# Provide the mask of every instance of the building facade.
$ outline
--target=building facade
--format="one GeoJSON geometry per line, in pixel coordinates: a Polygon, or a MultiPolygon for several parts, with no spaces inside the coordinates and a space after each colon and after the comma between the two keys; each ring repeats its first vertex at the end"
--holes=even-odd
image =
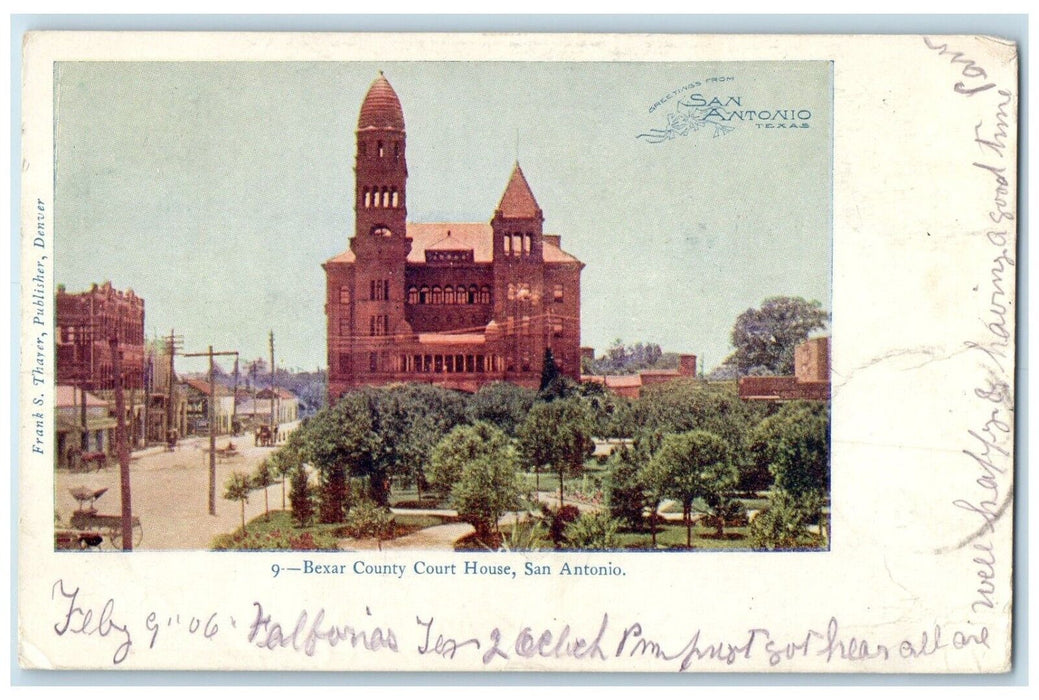
{"type": "Polygon", "coordinates": [[[561,249],[559,236],[543,233],[544,216],[517,162],[490,223],[411,223],[407,221],[406,133],[401,103],[390,84],[381,74],[370,87],[361,107],[356,134],[355,228],[347,250],[325,262],[327,338],[330,403],[353,387],[400,382],[426,382],[471,392],[492,381],[509,381],[537,387],[545,348],[550,348],[562,374],[577,380],[580,374],[580,274],[584,264],[561,249]]]}
{"type": "Polygon", "coordinates": [[[76,294],[67,293],[63,285],[58,286],[56,302],[57,352],[57,383],[79,386],[89,391],[109,390],[114,388],[112,347],[110,341],[114,336],[120,353],[124,389],[143,390],[145,376],[144,317],[144,300],[134,294],[133,290],[122,291],[114,289],[109,281],[101,285],[94,284],[89,291],[76,294]]]}
{"type": "Polygon", "coordinates": [[[830,337],[818,337],[804,342],[795,347],[795,376],[777,376],[745,377],[739,378],[739,396],[745,400],[776,401],[805,400],[825,401],[830,399],[830,337]]]}

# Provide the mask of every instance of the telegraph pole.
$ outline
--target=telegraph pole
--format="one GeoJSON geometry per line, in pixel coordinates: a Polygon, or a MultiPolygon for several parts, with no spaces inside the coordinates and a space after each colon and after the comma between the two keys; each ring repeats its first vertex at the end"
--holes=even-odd
{"type": "Polygon", "coordinates": [[[216,515],[216,430],[215,421],[216,415],[215,406],[216,400],[214,358],[218,356],[227,356],[234,355],[237,359],[238,351],[214,352],[211,344],[205,353],[185,353],[183,357],[209,357],[209,370],[208,374],[210,393],[208,401],[209,445],[209,480],[208,511],[210,515],[216,515]]]}
{"type": "Polygon", "coordinates": [[[232,426],[231,431],[233,435],[236,434],[235,425],[237,421],[237,393],[239,381],[239,358],[236,352],[235,358],[233,376],[234,376],[233,391],[232,416],[231,421],[232,426]]]}
{"type": "Polygon", "coordinates": [[[275,441],[274,436],[276,436],[275,405],[275,400],[274,396],[275,388],[275,365],[274,342],[274,335],[272,329],[269,334],[269,345],[270,355],[271,377],[270,390],[271,394],[270,401],[270,427],[272,435],[272,445],[275,441]]]}
{"type": "Polygon", "coordinates": [[[175,380],[174,367],[174,358],[177,348],[182,344],[182,337],[175,335],[174,331],[171,327],[170,335],[165,338],[166,342],[166,347],[169,357],[169,362],[167,382],[166,421],[166,426],[167,432],[173,429],[175,420],[174,413],[174,384],[175,380]]]}
{"type": "Polygon", "coordinates": [[[111,354],[114,390],[115,408],[117,421],[116,428],[116,438],[120,468],[121,520],[122,542],[122,550],[131,551],[133,547],[132,509],[131,504],[130,459],[124,411],[124,400],[121,352],[118,347],[119,343],[117,335],[113,333],[108,340],[111,354]]]}

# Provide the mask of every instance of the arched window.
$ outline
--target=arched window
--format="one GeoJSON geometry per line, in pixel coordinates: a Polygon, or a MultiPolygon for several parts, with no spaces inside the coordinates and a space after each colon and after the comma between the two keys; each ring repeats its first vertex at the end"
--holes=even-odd
{"type": "Polygon", "coordinates": [[[474,284],[469,286],[468,290],[467,301],[468,304],[475,304],[477,299],[478,293],[477,286],[474,284]]]}
{"type": "Polygon", "coordinates": [[[528,255],[531,251],[532,245],[532,233],[526,233],[523,238],[524,244],[524,253],[528,255]]]}
{"type": "Polygon", "coordinates": [[[389,193],[388,188],[384,187],[382,189],[382,205],[381,203],[382,208],[389,208],[389,193]]]}
{"type": "Polygon", "coordinates": [[[391,191],[391,208],[397,208],[399,203],[398,190],[394,187],[391,191]]]}
{"type": "Polygon", "coordinates": [[[371,193],[369,188],[364,188],[363,207],[367,209],[367,208],[371,208],[371,193]]]}
{"type": "Polygon", "coordinates": [[[431,299],[431,303],[435,305],[444,304],[443,292],[440,286],[434,286],[432,289],[431,299]]]}
{"type": "Polygon", "coordinates": [[[377,147],[378,157],[381,158],[384,156],[384,145],[382,141],[378,141],[377,143],[377,147]]]}
{"type": "Polygon", "coordinates": [[[456,289],[456,294],[455,303],[461,305],[465,304],[467,295],[466,290],[464,285],[458,285],[456,289]]]}
{"type": "Polygon", "coordinates": [[[504,253],[507,255],[511,255],[511,235],[506,233],[503,240],[504,246],[504,253]]]}
{"type": "Polygon", "coordinates": [[[518,233],[514,233],[513,238],[512,246],[515,255],[520,255],[522,251],[522,235],[518,233]]]}
{"type": "Polygon", "coordinates": [[[479,304],[491,304],[490,294],[490,290],[489,286],[485,285],[480,288],[479,304]]]}
{"type": "Polygon", "coordinates": [[[419,304],[425,304],[429,303],[429,287],[424,285],[420,288],[419,295],[419,304]]]}
{"type": "Polygon", "coordinates": [[[453,286],[449,285],[444,288],[444,304],[451,305],[455,305],[455,291],[453,286]]]}
{"type": "Polygon", "coordinates": [[[511,301],[515,300],[516,294],[516,286],[512,283],[508,283],[507,288],[507,300],[511,301]]]}
{"type": "Polygon", "coordinates": [[[410,304],[415,304],[419,303],[419,293],[418,288],[414,286],[409,286],[407,294],[407,302],[410,304]]]}
{"type": "Polygon", "coordinates": [[[376,236],[385,236],[387,237],[392,235],[392,231],[388,228],[381,224],[373,227],[371,231],[371,235],[376,236]]]}

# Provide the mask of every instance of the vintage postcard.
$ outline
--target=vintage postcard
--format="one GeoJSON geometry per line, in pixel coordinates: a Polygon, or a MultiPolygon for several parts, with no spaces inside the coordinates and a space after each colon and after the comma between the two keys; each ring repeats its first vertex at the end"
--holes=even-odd
{"type": "Polygon", "coordinates": [[[30,669],[85,669],[998,673],[1011,670],[1018,51],[1001,38],[961,36],[764,36],[193,34],[33,32],[24,39],[19,564],[19,663],[30,669]]]}

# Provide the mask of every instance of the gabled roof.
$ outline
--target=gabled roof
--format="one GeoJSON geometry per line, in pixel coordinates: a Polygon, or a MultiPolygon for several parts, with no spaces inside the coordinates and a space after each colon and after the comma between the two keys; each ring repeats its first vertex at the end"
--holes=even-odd
{"type": "MultiPolygon", "coordinates": [[[[443,242],[447,237],[447,231],[451,232],[451,245],[463,250],[473,250],[475,263],[491,263],[493,259],[493,229],[489,223],[461,223],[455,222],[433,223],[419,223],[409,222],[406,226],[406,236],[414,241],[406,262],[413,264],[425,264],[425,251],[443,242]]],[[[578,259],[562,250],[552,237],[545,235],[543,239],[543,257],[546,263],[581,263],[578,259]]],[[[356,260],[352,250],[348,249],[327,261],[333,263],[351,263],[356,260]]]]}
{"type": "MultiPolygon", "coordinates": [[[[207,396],[210,394],[210,385],[208,381],[196,378],[189,377],[181,380],[183,384],[185,384],[199,392],[207,396]]],[[[231,391],[220,384],[216,384],[216,392],[217,396],[231,396],[231,391]]]]}
{"type": "Polygon", "coordinates": [[[541,211],[521,169],[517,161],[514,167],[508,183],[497,209],[504,218],[540,218],[541,211]]]}
{"type": "Polygon", "coordinates": [[[449,228],[444,237],[427,246],[425,250],[441,250],[445,251],[456,250],[470,250],[471,246],[459,236],[452,237],[452,233],[449,228]]]}

